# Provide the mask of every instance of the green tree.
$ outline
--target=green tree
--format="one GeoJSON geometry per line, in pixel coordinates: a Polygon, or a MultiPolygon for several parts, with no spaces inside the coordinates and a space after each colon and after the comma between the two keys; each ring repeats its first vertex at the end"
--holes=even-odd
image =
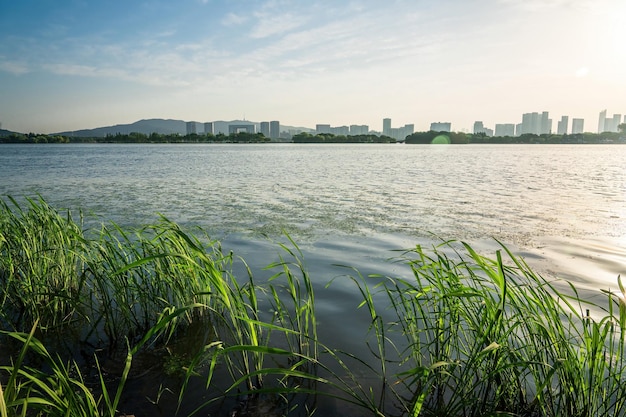
{"type": "Polygon", "coordinates": [[[619,125],[618,128],[621,132],[626,134],[626,123],[623,123],[619,125]]]}

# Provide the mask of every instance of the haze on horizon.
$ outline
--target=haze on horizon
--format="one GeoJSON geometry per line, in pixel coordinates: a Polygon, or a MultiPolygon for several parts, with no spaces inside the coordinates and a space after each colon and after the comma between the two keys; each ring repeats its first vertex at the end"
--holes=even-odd
{"type": "Polygon", "coordinates": [[[336,125],[365,124],[376,130],[382,129],[382,118],[391,117],[393,126],[415,123],[415,130],[427,130],[432,121],[450,121],[454,130],[470,130],[477,119],[492,127],[497,123],[520,123],[522,113],[548,110],[555,124],[561,115],[585,119],[585,131],[596,131],[599,111],[626,114],[626,53],[626,0],[461,0],[329,1],[304,2],[281,0],[195,0],[167,1],[23,0],[0,3],[0,120],[2,128],[16,131],[48,133],[126,123],[149,118],[168,118],[199,121],[230,120],[244,117],[251,121],[278,120],[285,125],[313,127],[319,123],[336,125]]]}

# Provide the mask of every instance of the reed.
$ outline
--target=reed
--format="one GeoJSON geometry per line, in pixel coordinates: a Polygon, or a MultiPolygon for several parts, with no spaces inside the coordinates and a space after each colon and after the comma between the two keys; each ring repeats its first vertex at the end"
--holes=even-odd
{"type": "Polygon", "coordinates": [[[0,344],[10,339],[19,348],[5,356],[0,371],[0,417],[18,415],[118,415],[134,359],[145,350],[168,352],[191,327],[203,330],[197,347],[176,365],[182,378],[176,392],[180,413],[183,405],[190,416],[231,406],[234,415],[313,415],[318,409],[318,398],[330,397],[367,415],[450,416],[514,415],[521,416],[609,416],[626,414],[625,354],[626,290],[618,277],[619,293],[606,291],[606,304],[596,306],[583,301],[572,284],[565,288],[543,278],[503,245],[492,258],[478,254],[470,245],[448,241],[428,249],[419,246],[392,260],[405,265],[411,277],[362,276],[353,266],[348,274],[363,299],[354,309],[365,308],[370,321],[367,339],[370,355],[350,353],[319,337],[315,304],[317,297],[301,251],[291,238],[277,245],[282,254],[266,267],[274,273],[267,282],[258,283],[249,267],[245,278],[231,274],[235,254],[224,254],[219,244],[199,230],[192,234],[164,217],[149,226],[129,230],[109,223],[97,231],[84,232],[69,213],[62,215],[40,199],[26,201],[24,208],[12,198],[0,203],[0,344]],[[83,362],[50,351],[45,344],[51,334],[79,334],[74,342],[90,347],[91,360],[83,362]],[[126,351],[122,370],[113,386],[102,376],[101,356],[121,349],[126,351]],[[207,388],[202,401],[190,407],[189,386],[199,381],[207,388]],[[84,368],[94,365],[99,372],[96,380],[85,380],[84,368]]]}
{"type": "Polygon", "coordinates": [[[504,247],[491,260],[480,255],[464,243],[462,255],[452,243],[446,243],[429,253],[419,246],[402,257],[410,266],[416,279],[389,279],[384,289],[398,319],[388,328],[388,333],[400,329],[405,341],[400,355],[404,370],[396,374],[396,384],[404,386],[404,393],[394,392],[407,415],[477,416],[481,415],[604,416],[623,415],[626,392],[622,383],[626,370],[624,366],[624,312],[623,295],[608,294],[608,308],[604,317],[597,321],[582,315],[586,303],[573,292],[568,294],[560,291],[551,283],[535,273],[521,260],[504,247]],[[503,252],[510,261],[508,265],[502,260],[503,252]]]}
{"type": "Polygon", "coordinates": [[[80,261],[80,255],[84,250],[85,241],[79,226],[73,221],[69,211],[66,217],[61,215],[50,207],[42,199],[34,200],[30,199],[26,200],[27,209],[23,209],[15,199],[10,198],[8,202],[0,199],[0,284],[4,288],[0,293],[0,319],[3,325],[20,329],[29,329],[36,320],[41,328],[54,328],[66,324],[82,314],[80,300],[84,294],[86,282],[83,276],[77,273],[80,261]]]}

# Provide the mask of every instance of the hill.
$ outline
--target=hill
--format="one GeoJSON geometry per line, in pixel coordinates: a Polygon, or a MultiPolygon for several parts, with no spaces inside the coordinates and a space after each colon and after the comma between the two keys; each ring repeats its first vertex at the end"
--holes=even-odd
{"type": "Polygon", "coordinates": [[[6,136],[10,136],[12,134],[17,133],[8,130],[2,129],[0,129],[0,137],[6,136]]]}
{"type": "MultiPolygon", "coordinates": [[[[186,134],[186,122],[182,120],[164,119],[145,119],[129,124],[125,124],[73,131],[59,132],[54,134],[72,137],[104,137],[108,135],[125,134],[129,134],[135,132],[148,135],[152,133],[167,134],[186,134]]],[[[215,134],[220,133],[228,134],[228,126],[231,124],[240,124],[255,125],[258,132],[259,130],[259,123],[242,120],[235,120],[231,121],[213,121],[213,130],[215,134]]],[[[281,130],[295,129],[308,131],[311,129],[305,128],[298,128],[281,125],[281,130]]],[[[203,123],[197,122],[197,133],[204,133],[204,128],[203,123]]]]}

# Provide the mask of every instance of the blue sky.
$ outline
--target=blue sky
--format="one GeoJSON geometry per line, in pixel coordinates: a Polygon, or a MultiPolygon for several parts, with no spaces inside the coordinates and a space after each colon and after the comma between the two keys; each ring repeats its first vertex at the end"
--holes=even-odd
{"type": "Polygon", "coordinates": [[[450,121],[454,130],[471,130],[474,120],[481,120],[492,129],[496,123],[520,123],[522,112],[549,111],[555,125],[561,115],[585,118],[585,130],[596,131],[599,111],[626,114],[626,0],[392,0],[388,1],[182,0],[176,1],[0,0],[0,121],[5,129],[48,133],[132,122],[146,118],[169,118],[200,121],[246,119],[254,121],[279,120],[285,125],[313,127],[318,123],[337,125],[364,124],[380,131],[383,117],[391,117],[393,127],[413,122],[418,130],[427,130],[432,121],[450,121]]]}

